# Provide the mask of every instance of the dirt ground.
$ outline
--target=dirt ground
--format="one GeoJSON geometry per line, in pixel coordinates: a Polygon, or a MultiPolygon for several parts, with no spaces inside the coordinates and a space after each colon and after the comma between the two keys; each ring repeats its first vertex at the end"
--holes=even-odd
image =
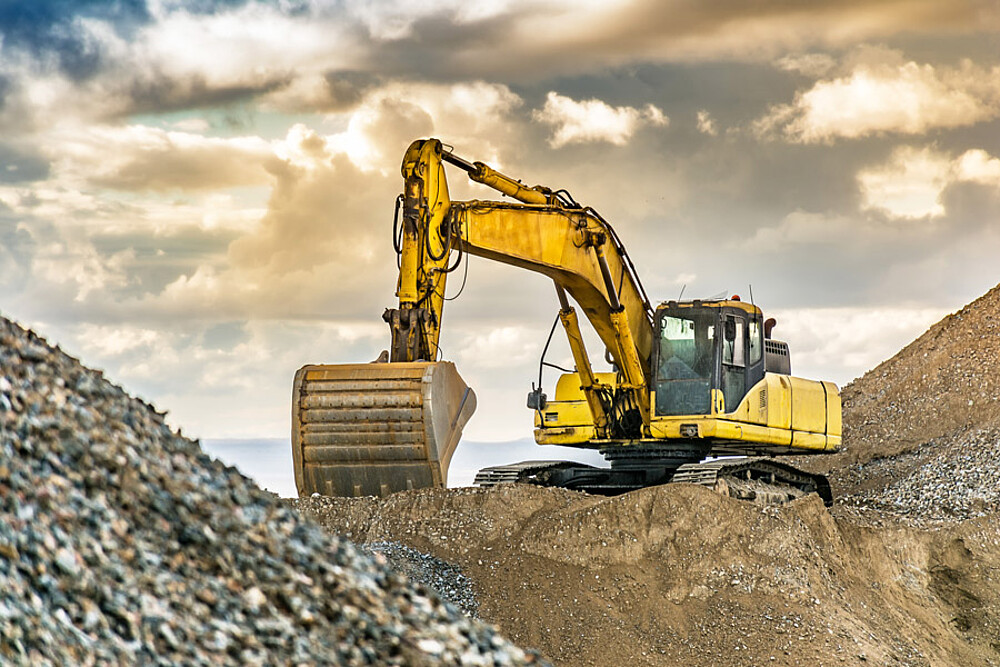
{"type": "Polygon", "coordinates": [[[798,464],[829,474],[840,502],[829,510],[815,496],[773,508],[725,498],[701,487],[680,484],[647,489],[612,498],[534,487],[410,491],[381,499],[312,498],[298,501],[299,508],[330,530],[360,542],[395,540],[459,566],[474,583],[481,616],[522,646],[536,648],[558,665],[1000,665],[1000,392],[1000,288],[940,322],[912,344],[844,389],[845,443],[840,455],[798,459],[798,464]]]}
{"type": "Polygon", "coordinates": [[[835,517],[814,497],[780,507],[762,507],[723,497],[701,487],[678,485],[648,489],[609,499],[572,492],[530,487],[412,491],[381,500],[328,498],[300,500],[301,509],[332,531],[359,541],[397,540],[460,566],[475,583],[482,618],[497,625],[506,636],[562,665],[840,665],[1000,665],[1000,525],[996,516],[927,531],[899,525],[867,527],[849,517],[835,517]]]}

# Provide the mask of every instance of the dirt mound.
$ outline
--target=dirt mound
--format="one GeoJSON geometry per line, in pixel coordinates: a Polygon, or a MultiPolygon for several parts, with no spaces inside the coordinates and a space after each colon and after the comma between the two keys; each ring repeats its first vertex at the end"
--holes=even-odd
{"type": "Polygon", "coordinates": [[[843,389],[844,421],[844,451],[834,456],[798,460],[801,466],[829,474],[836,494],[843,502],[893,511],[918,521],[970,518],[1000,509],[1000,285],[961,310],[941,320],[903,350],[843,389]]]}
{"type": "Polygon", "coordinates": [[[927,442],[1000,425],[1000,285],[961,310],[944,318],[896,355],[844,388],[845,434],[851,461],[859,462],[913,450],[927,442]]]}
{"type": "Polygon", "coordinates": [[[832,517],[815,497],[780,507],[762,507],[726,498],[694,485],[676,485],[646,489],[610,499],[530,486],[404,492],[383,499],[308,498],[292,502],[333,532],[361,541],[397,540],[459,566],[474,581],[482,617],[522,644],[536,647],[557,663],[569,665],[761,665],[879,664],[886,665],[1000,664],[1000,574],[1000,522],[996,516],[933,532],[896,525],[877,530],[832,517]]]}
{"type": "Polygon", "coordinates": [[[0,317],[0,663],[32,665],[153,664],[437,664],[445,662],[482,665],[535,663],[534,658],[396,573],[362,555],[347,540],[331,537],[237,472],[204,455],[197,444],[171,433],[158,413],[26,330],[0,317]]]}

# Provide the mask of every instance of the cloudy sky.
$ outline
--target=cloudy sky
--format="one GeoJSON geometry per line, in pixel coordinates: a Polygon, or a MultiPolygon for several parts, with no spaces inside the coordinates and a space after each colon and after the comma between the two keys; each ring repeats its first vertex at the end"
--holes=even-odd
{"type": "MultiPolygon", "coordinates": [[[[0,3],[0,314],[30,326],[170,414],[171,424],[196,437],[280,437],[288,434],[292,375],[304,363],[367,361],[389,343],[381,312],[394,303],[395,265],[390,236],[393,199],[401,187],[398,162],[411,139],[436,135],[468,159],[483,160],[522,180],[566,189],[614,222],[653,300],[752,292],[757,303],[780,322],[774,334],[790,342],[795,374],[846,383],[886,358],[938,319],[1000,283],[1000,11],[993,0],[656,1],[652,0],[339,0],[36,0],[0,3]]],[[[528,435],[532,414],[522,406],[557,304],[550,280],[472,258],[463,295],[447,306],[441,347],[479,393],[480,410],[465,432],[473,440],[507,440],[528,435]]],[[[453,175],[453,196],[485,199],[490,193],[453,175]]],[[[569,360],[564,346],[554,349],[554,361],[569,360]]]]}

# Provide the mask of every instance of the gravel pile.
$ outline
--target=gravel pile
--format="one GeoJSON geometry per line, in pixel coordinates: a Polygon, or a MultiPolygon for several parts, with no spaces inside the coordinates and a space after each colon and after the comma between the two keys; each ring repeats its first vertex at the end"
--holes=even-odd
{"type": "Polygon", "coordinates": [[[890,481],[883,487],[843,497],[842,502],[862,507],[881,510],[920,523],[961,520],[985,516],[1000,510],[1000,429],[990,428],[926,444],[924,451],[909,453],[890,458],[876,460],[853,471],[856,476],[868,478],[886,478],[890,481]]]}
{"type": "Polygon", "coordinates": [[[360,549],[378,558],[383,557],[393,569],[406,575],[411,581],[419,583],[431,589],[441,597],[470,617],[478,617],[479,606],[471,581],[462,571],[460,567],[395,541],[376,541],[359,545],[360,549]]]}
{"type": "Polygon", "coordinates": [[[843,389],[844,417],[844,451],[840,454],[802,462],[804,466],[829,474],[838,502],[864,510],[879,510],[914,523],[966,520],[1000,510],[1000,285],[961,310],[942,319],[904,349],[843,389]]]}
{"type": "Polygon", "coordinates": [[[238,473],[203,454],[197,444],[172,433],[157,412],[29,332],[0,317],[0,663],[9,664],[471,664],[530,664],[538,661],[428,591],[359,552],[349,542],[329,536],[238,473]]]}

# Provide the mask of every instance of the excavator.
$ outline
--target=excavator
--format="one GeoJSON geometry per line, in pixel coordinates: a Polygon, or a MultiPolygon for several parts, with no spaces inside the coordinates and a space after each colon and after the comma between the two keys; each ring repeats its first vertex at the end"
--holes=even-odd
{"type": "Polygon", "coordinates": [[[567,191],[527,186],[481,162],[468,162],[436,138],[413,141],[402,159],[403,193],[397,197],[393,226],[393,244],[398,262],[397,307],[384,310],[391,333],[390,348],[374,363],[306,365],[295,374],[292,401],[292,452],[298,495],[383,496],[400,490],[447,486],[447,470],[463,429],[475,409],[476,397],[451,362],[438,360],[446,281],[470,254],[543,274],[553,280],[559,309],[552,333],[561,322],[576,368],[559,376],[551,399],[534,383],[526,404],[533,414],[536,443],[598,450],[610,465],[601,467],[566,461],[531,461],[481,469],[476,484],[531,483],[609,495],[666,483],[687,482],[705,485],[734,498],[781,503],[813,492],[833,503],[828,480],[774,459],[779,456],[836,452],[841,443],[841,401],[834,383],[792,377],[788,345],[771,337],[775,321],[739,297],[665,301],[654,308],[616,231],[595,209],[579,204],[567,191]],[[513,201],[451,201],[445,167],[449,164],[513,201]],[[584,341],[577,305],[604,345],[611,370],[595,370],[584,341]]]}

